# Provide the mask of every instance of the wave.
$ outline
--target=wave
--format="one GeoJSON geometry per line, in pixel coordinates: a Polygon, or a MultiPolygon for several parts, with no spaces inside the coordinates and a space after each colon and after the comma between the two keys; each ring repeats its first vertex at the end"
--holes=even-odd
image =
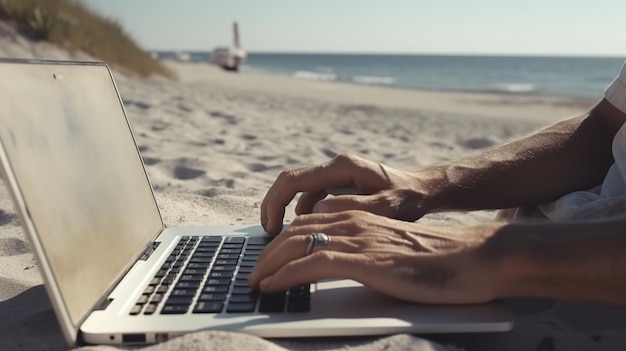
{"type": "Polygon", "coordinates": [[[293,74],[293,77],[300,79],[304,79],[322,81],[337,81],[339,77],[335,74],[331,73],[319,73],[307,71],[298,71],[293,74]]]}
{"type": "Polygon", "coordinates": [[[503,83],[495,85],[494,92],[501,92],[510,93],[514,94],[519,93],[521,94],[534,92],[538,90],[538,88],[535,84],[529,83],[503,83]]]}
{"type": "Polygon", "coordinates": [[[355,76],[351,78],[353,82],[361,84],[386,85],[392,85],[395,83],[395,79],[393,77],[383,76],[355,76]]]}

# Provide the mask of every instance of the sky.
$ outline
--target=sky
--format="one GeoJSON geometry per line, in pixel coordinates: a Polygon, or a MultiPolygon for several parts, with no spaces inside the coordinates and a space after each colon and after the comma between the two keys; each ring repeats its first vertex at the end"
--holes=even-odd
{"type": "Polygon", "coordinates": [[[87,5],[106,17],[118,20],[126,30],[145,50],[211,51],[216,46],[230,45],[232,41],[232,22],[238,20],[243,47],[250,52],[395,53],[434,54],[537,55],[612,56],[626,57],[626,0],[341,0],[81,0],[87,5]]]}

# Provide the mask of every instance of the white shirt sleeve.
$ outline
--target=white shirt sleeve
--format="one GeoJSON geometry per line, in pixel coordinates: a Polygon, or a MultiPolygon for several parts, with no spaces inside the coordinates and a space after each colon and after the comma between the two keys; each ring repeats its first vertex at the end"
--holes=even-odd
{"type": "Polygon", "coordinates": [[[604,93],[605,97],[608,101],[622,112],[626,113],[626,61],[619,75],[606,89],[604,93]]]}

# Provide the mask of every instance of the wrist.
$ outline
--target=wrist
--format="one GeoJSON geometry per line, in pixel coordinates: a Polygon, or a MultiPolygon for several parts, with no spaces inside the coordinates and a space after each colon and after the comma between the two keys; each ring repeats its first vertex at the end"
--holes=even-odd
{"type": "Polygon", "coordinates": [[[492,225],[492,235],[484,243],[479,251],[479,256],[493,267],[493,288],[494,298],[531,297],[551,297],[545,286],[546,279],[557,268],[545,264],[545,258],[537,260],[541,256],[552,249],[536,226],[514,225],[503,223],[492,225]],[[533,234],[533,229],[537,230],[533,234]]]}
{"type": "Polygon", "coordinates": [[[450,193],[451,184],[447,179],[445,172],[441,167],[433,166],[420,169],[411,173],[412,179],[412,188],[414,192],[414,197],[420,199],[418,210],[422,215],[429,213],[443,211],[449,209],[453,202],[450,193]]]}

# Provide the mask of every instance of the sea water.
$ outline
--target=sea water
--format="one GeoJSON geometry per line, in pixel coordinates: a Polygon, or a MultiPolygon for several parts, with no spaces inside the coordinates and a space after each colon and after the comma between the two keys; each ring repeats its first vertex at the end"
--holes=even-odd
{"type": "MultiPolygon", "coordinates": [[[[436,91],[491,93],[507,95],[545,96],[584,98],[600,98],[603,91],[617,75],[625,58],[611,57],[564,57],[421,55],[357,54],[325,54],[249,53],[242,71],[250,71],[281,75],[302,79],[384,86],[395,88],[436,91]]],[[[208,62],[210,52],[189,52],[191,61],[208,62]]],[[[173,53],[159,52],[159,57],[166,58],[173,53]]]]}

